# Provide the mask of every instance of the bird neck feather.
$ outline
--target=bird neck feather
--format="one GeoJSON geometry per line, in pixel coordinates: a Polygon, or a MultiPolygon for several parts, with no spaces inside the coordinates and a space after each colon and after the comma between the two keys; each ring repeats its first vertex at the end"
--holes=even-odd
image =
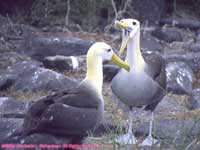
{"type": "Polygon", "coordinates": [[[102,58],[101,57],[96,55],[96,54],[92,52],[87,54],[87,71],[85,81],[89,82],[97,91],[97,92],[101,94],[102,92],[103,76],[102,62],[102,58]]]}
{"type": "Polygon", "coordinates": [[[135,37],[131,38],[127,46],[127,51],[126,60],[130,66],[131,69],[129,70],[132,71],[140,72],[144,71],[145,62],[142,55],[140,48],[140,31],[138,30],[134,36],[135,37]]]}

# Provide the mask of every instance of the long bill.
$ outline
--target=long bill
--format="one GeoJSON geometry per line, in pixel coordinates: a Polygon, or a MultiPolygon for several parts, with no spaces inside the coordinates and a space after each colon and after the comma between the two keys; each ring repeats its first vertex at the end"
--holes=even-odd
{"type": "MultiPolygon", "coordinates": [[[[128,36],[123,36],[122,39],[121,48],[120,46],[119,54],[121,55],[124,51],[127,46],[127,45],[130,40],[130,36],[126,37],[128,36]]],[[[129,27],[127,23],[116,20],[115,23],[115,27],[122,29],[123,29],[123,32],[125,32],[125,30],[130,30],[129,27]]]]}
{"type": "Polygon", "coordinates": [[[127,37],[129,38],[122,37],[122,41],[121,46],[119,52],[120,57],[126,48],[127,46],[127,45],[130,40],[130,36],[127,37]]]}
{"type": "Polygon", "coordinates": [[[128,63],[124,62],[120,57],[118,57],[114,52],[113,55],[111,59],[112,62],[120,67],[126,69],[124,70],[130,71],[130,65],[129,67],[128,63]]]}

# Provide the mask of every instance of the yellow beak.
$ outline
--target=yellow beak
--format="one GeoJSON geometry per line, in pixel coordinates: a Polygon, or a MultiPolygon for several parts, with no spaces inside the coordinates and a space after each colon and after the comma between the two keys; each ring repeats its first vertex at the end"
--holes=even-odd
{"type": "Polygon", "coordinates": [[[123,37],[122,40],[122,42],[119,52],[120,57],[121,55],[124,51],[127,46],[127,45],[130,40],[130,36],[129,35],[127,39],[123,37]]]}
{"type": "MultiPolygon", "coordinates": [[[[128,38],[123,37],[122,40],[122,42],[119,52],[120,56],[124,51],[127,46],[127,45],[130,40],[130,36],[128,36],[128,38]]],[[[122,22],[117,20],[116,19],[115,24],[116,27],[128,30],[128,24],[126,22],[122,22]]]]}
{"type": "Polygon", "coordinates": [[[119,28],[129,29],[128,28],[128,24],[127,23],[116,20],[115,22],[115,26],[119,28]]]}
{"type": "Polygon", "coordinates": [[[126,69],[124,70],[130,71],[130,65],[129,67],[128,63],[124,62],[120,57],[118,57],[114,52],[113,55],[111,59],[112,62],[120,67],[126,69]]]}

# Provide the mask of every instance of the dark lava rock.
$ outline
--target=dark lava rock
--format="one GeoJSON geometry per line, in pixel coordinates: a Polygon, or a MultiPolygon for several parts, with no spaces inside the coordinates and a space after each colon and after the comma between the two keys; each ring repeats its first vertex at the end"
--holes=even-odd
{"type": "Polygon", "coordinates": [[[196,36],[196,40],[197,42],[200,41],[200,28],[198,31],[197,29],[196,36]]]}
{"type": "Polygon", "coordinates": [[[26,54],[32,58],[39,60],[43,60],[44,57],[51,56],[59,55],[70,56],[74,56],[86,54],[88,49],[92,44],[93,42],[91,41],[78,38],[70,37],[66,37],[66,35],[62,33],[40,33],[36,34],[32,34],[27,37],[22,45],[20,49],[20,51],[22,51],[26,54]]]}
{"type": "Polygon", "coordinates": [[[200,52],[200,42],[196,42],[198,43],[192,43],[189,47],[189,49],[193,52],[200,52]]]}
{"type": "MultiPolygon", "coordinates": [[[[45,67],[55,69],[62,71],[75,70],[79,68],[80,67],[79,65],[79,61],[77,57],[73,56],[67,56],[55,55],[57,56],[53,56],[45,57],[43,62],[45,67]]],[[[81,67],[83,67],[82,64],[81,67]]]]}
{"type": "MultiPolygon", "coordinates": [[[[170,142],[168,143],[175,144],[181,146],[187,146],[195,139],[191,137],[197,137],[200,132],[200,126],[199,121],[195,120],[195,118],[186,118],[188,119],[180,118],[182,119],[178,118],[175,117],[176,115],[173,116],[176,118],[165,117],[159,118],[161,117],[156,118],[155,121],[153,134],[157,137],[165,142],[170,142]]],[[[141,123],[137,129],[136,132],[141,135],[141,134],[146,135],[148,134],[149,124],[149,122],[144,121],[146,122],[141,123]]]]}
{"type": "Polygon", "coordinates": [[[167,83],[167,90],[177,94],[188,94],[190,93],[192,89],[193,73],[191,69],[186,63],[182,62],[171,62],[173,63],[168,63],[166,67],[167,83]]]}
{"type": "Polygon", "coordinates": [[[169,54],[164,56],[165,59],[167,63],[174,62],[184,62],[189,65],[191,69],[195,72],[198,72],[200,69],[200,53],[198,52],[194,53],[190,53],[174,54],[169,54]]]}
{"type": "Polygon", "coordinates": [[[175,28],[164,28],[160,29],[157,29],[153,31],[152,30],[152,35],[156,37],[161,40],[165,41],[169,43],[176,41],[182,41],[183,39],[181,33],[175,28]]]}
{"type": "Polygon", "coordinates": [[[147,51],[160,51],[158,52],[162,51],[163,48],[158,39],[157,40],[154,36],[153,37],[149,31],[143,31],[141,35],[141,44],[142,50],[147,51]]]}
{"type": "MultiPolygon", "coordinates": [[[[162,145],[162,140],[165,144],[167,141],[169,145],[186,146],[184,147],[188,146],[188,144],[194,140],[194,137],[198,137],[200,131],[199,116],[200,112],[193,112],[188,110],[187,107],[183,106],[180,102],[182,96],[178,96],[181,98],[174,97],[174,98],[169,95],[168,95],[163,98],[163,99],[158,105],[156,109],[154,114],[153,135],[158,138],[162,145]]],[[[135,128],[136,134],[140,135],[147,136],[149,131],[149,123],[151,116],[149,112],[143,112],[139,111],[134,113],[135,114],[133,118],[133,119],[135,123],[135,128]]]]}
{"type": "Polygon", "coordinates": [[[7,74],[9,75],[5,74],[4,74],[0,76],[0,91],[6,90],[12,86],[15,82],[16,80],[16,76],[14,75],[7,74]]]}
{"type": "Polygon", "coordinates": [[[31,104],[31,102],[25,101],[21,101],[13,99],[15,98],[9,97],[0,97],[0,115],[1,113],[2,117],[9,118],[23,118],[24,114],[26,114],[26,113],[28,110],[31,104]]]}
{"type": "MultiPolygon", "coordinates": [[[[46,144],[50,145],[49,146],[53,144],[58,146],[59,145],[60,145],[62,149],[62,145],[65,144],[73,144],[72,138],[66,137],[64,137],[56,136],[44,133],[37,133],[33,134],[25,136],[16,136],[4,138],[2,142],[5,143],[22,144],[33,144],[35,146],[39,146],[39,144],[44,144],[43,146],[45,146],[45,144],[46,144]]],[[[56,149],[60,147],[55,147],[53,148],[52,146],[52,149],[56,149]]],[[[46,147],[41,147],[39,148],[42,149],[46,147]]],[[[33,147],[33,149],[38,149],[35,147],[33,147]]],[[[77,142],[76,144],[78,144],[77,142]]],[[[47,147],[46,148],[47,150],[47,147]]]]}
{"type": "Polygon", "coordinates": [[[160,24],[163,25],[167,24],[176,26],[177,27],[184,28],[188,28],[194,30],[196,30],[200,28],[200,21],[194,20],[183,18],[175,18],[175,19],[171,17],[172,18],[168,18],[162,19],[160,20],[160,24]]]}
{"type": "Polygon", "coordinates": [[[7,67],[12,65],[20,61],[27,60],[30,58],[27,58],[27,56],[20,54],[16,52],[1,52],[0,57],[1,55],[0,60],[0,69],[4,70],[8,68],[7,67]]]}
{"type": "Polygon", "coordinates": [[[192,109],[199,109],[200,107],[200,89],[193,89],[190,95],[190,97],[189,101],[192,109]]]}
{"type": "Polygon", "coordinates": [[[8,137],[12,135],[15,131],[21,127],[23,123],[23,119],[15,118],[0,118],[0,143],[8,137]]]}
{"type": "Polygon", "coordinates": [[[188,111],[188,108],[184,106],[183,102],[181,102],[181,99],[183,97],[178,98],[180,97],[175,97],[179,100],[174,100],[176,99],[173,97],[168,95],[167,94],[157,106],[155,110],[155,115],[156,113],[159,114],[174,114],[180,112],[184,113],[184,112],[188,111]],[[178,101],[180,102],[178,103],[177,101],[178,101]],[[180,103],[181,103],[183,104],[181,105],[180,103]]]}
{"type": "Polygon", "coordinates": [[[104,80],[107,81],[111,81],[113,78],[118,72],[119,71],[119,67],[115,65],[107,64],[106,64],[104,65],[103,66],[104,80]]]}
{"type": "Polygon", "coordinates": [[[18,63],[17,63],[11,67],[9,67],[6,73],[7,74],[15,75],[16,80],[15,81],[13,86],[15,90],[30,91],[36,91],[45,90],[49,91],[61,89],[68,88],[75,86],[77,84],[74,80],[63,75],[48,69],[43,68],[41,63],[34,61],[23,61],[18,63]]]}

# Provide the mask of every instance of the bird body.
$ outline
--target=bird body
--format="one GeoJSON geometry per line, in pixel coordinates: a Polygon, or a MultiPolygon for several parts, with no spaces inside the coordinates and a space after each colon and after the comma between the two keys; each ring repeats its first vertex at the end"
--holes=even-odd
{"type": "MultiPolygon", "coordinates": [[[[117,75],[113,78],[111,86],[113,92],[117,97],[121,101],[125,104],[130,108],[129,115],[129,131],[127,135],[119,139],[119,141],[126,142],[130,142],[126,140],[132,138],[133,143],[137,142],[132,133],[132,118],[131,113],[133,107],[140,107],[145,106],[145,109],[153,111],[157,105],[162,99],[165,94],[166,81],[165,68],[165,62],[161,55],[153,52],[149,53],[142,53],[140,49],[140,24],[138,20],[132,19],[123,19],[120,21],[116,21],[116,26],[122,29],[122,42],[120,52],[121,54],[127,46],[127,52],[125,60],[130,66],[130,72],[126,72],[122,70],[119,71],[117,75]]],[[[150,135],[148,141],[151,137],[152,140],[151,132],[150,130],[150,135]]],[[[152,131],[152,121],[150,129],[152,131]]],[[[152,115],[153,117],[153,112],[152,115]]]]}
{"type": "Polygon", "coordinates": [[[36,133],[44,133],[56,135],[61,135],[66,137],[70,137],[72,140],[69,144],[78,143],[77,138],[79,142],[83,137],[87,135],[88,131],[94,130],[101,122],[103,118],[104,108],[104,103],[102,94],[103,74],[102,68],[102,64],[104,60],[111,60],[117,65],[126,69],[126,70],[130,70],[128,64],[122,61],[113,51],[110,46],[106,44],[101,42],[97,42],[90,47],[87,54],[87,70],[86,77],[82,80],[78,86],[68,89],[64,89],[58,92],[53,93],[47,96],[40,99],[33,104],[28,111],[25,117],[21,132],[22,136],[27,136],[36,133]]]}
{"type": "Polygon", "coordinates": [[[85,136],[89,130],[92,130],[100,124],[103,117],[103,113],[104,109],[102,97],[95,93],[91,86],[85,83],[81,83],[78,87],[53,94],[50,95],[38,101],[31,107],[26,116],[23,125],[24,133],[28,134],[35,133],[49,133],[57,135],[79,135],[85,136]]]}
{"type": "MultiPolygon", "coordinates": [[[[137,107],[146,106],[157,103],[161,100],[160,95],[165,95],[166,78],[165,75],[165,62],[160,54],[154,52],[148,53],[142,53],[140,49],[140,28],[138,27],[134,34],[132,38],[128,37],[131,31],[127,31],[123,30],[122,45],[126,42],[123,41],[129,40],[127,43],[127,54],[125,60],[130,66],[130,72],[124,71],[125,70],[120,70],[117,75],[113,78],[111,87],[114,94],[123,102],[127,105],[131,107],[137,107]]],[[[130,22],[134,21],[132,19],[131,20],[125,19],[125,21],[130,22]]],[[[155,108],[153,106],[152,110],[155,108]]]]}
{"type": "Polygon", "coordinates": [[[151,78],[144,72],[137,73],[131,72],[133,73],[128,73],[121,71],[120,71],[113,80],[112,89],[117,97],[125,104],[129,106],[130,107],[138,107],[150,104],[154,102],[155,101],[154,96],[160,89],[159,85],[151,78]],[[118,88],[120,87],[126,87],[124,88],[118,88]]]}

